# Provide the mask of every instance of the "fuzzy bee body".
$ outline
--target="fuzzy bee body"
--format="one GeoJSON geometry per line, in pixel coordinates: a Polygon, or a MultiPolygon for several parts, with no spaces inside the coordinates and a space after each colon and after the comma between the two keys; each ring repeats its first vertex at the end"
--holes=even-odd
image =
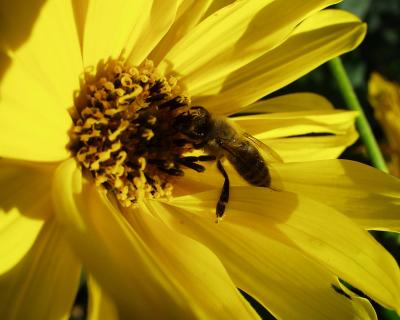
{"type": "Polygon", "coordinates": [[[229,199],[229,178],[222,165],[221,159],[226,158],[233,166],[241,177],[242,177],[251,185],[262,187],[270,187],[271,181],[269,170],[265,161],[258,148],[261,143],[250,135],[238,131],[226,119],[214,117],[203,107],[199,106],[193,106],[186,112],[178,116],[175,123],[176,129],[186,137],[193,145],[197,149],[202,149],[217,160],[217,166],[225,179],[216,209],[217,218],[221,218],[224,213],[226,204],[229,199]]]}
{"type": "Polygon", "coordinates": [[[271,179],[268,168],[263,158],[258,150],[253,143],[248,140],[224,119],[218,119],[213,122],[212,131],[210,135],[212,138],[208,140],[204,150],[210,154],[215,155],[219,158],[225,157],[234,167],[240,176],[244,178],[249,184],[262,187],[269,187],[271,179]]]}

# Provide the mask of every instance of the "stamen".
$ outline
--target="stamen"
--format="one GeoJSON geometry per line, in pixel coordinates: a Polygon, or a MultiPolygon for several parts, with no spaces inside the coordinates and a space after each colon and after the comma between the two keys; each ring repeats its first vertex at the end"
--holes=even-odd
{"type": "Polygon", "coordinates": [[[154,138],[154,132],[150,129],[146,128],[143,133],[142,136],[144,138],[147,140],[150,140],[153,136],[154,138]]]}
{"type": "Polygon", "coordinates": [[[97,186],[103,186],[116,197],[122,206],[129,207],[145,197],[150,198],[171,197],[175,177],[183,175],[182,166],[201,172],[205,168],[196,162],[201,158],[191,159],[182,155],[193,150],[194,145],[174,127],[179,116],[186,114],[190,108],[190,99],[182,93],[176,78],[172,77],[166,78],[159,74],[151,61],[145,61],[141,66],[133,67],[125,64],[121,61],[110,60],[98,71],[98,75],[84,86],[85,103],[76,107],[76,115],[71,133],[71,150],[79,163],[92,174],[97,186]]]}

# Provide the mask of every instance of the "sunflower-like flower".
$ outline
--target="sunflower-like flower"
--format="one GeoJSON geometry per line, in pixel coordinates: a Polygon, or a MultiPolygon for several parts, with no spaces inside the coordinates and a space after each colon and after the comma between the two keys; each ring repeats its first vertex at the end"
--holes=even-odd
{"type": "Polygon", "coordinates": [[[386,79],[378,73],[372,73],[368,87],[369,100],[374,109],[374,113],[376,118],[381,124],[387,138],[389,147],[388,154],[390,158],[389,169],[392,174],[400,178],[400,85],[386,79]]]}
{"type": "Polygon", "coordinates": [[[335,110],[323,98],[308,94],[295,94],[252,104],[265,95],[285,85],[329,59],[357,46],[365,32],[365,26],[355,17],[343,11],[321,10],[337,1],[295,0],[210,1],[206,0],[55,1],[15,1],[1,4],[2,39],[0,106],[0,207],[1,211],[0,254],[0,316],[5,319],[59,319],[68,315],[76,293],[82,268],[88,276],[90,319],[147,318],[257,319],[258,315],[239,292],[238,287],[253,297],[280,319],[375,319],[375,314],[368,300],[353,293],[338,281],[338,276],[385,306],[400,311],[400,274],[394,259],[361,228],[396,228],[399,223],[400,182],[388,176],[354,162],[331,160],[355,139],[354,113],[335,110]],[[215,224],[215,209],[224,180],[213,160],[201,154],[202,146],[181,130],[198,105],[215,117],[246,111],[252,115],[234,117],[230,121],[275,148],[285,162],[270,165],[271,188],[249,186],[228,163],[224,163],[230,182],[230,196],[223,221],[215,224]],[[308,133],[324,133],[312,138],[308,133]]]}

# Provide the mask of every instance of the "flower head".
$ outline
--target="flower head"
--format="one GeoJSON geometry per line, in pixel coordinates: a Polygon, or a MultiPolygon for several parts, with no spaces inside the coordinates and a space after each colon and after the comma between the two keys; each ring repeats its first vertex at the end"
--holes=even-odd
{"type": "MultiPolygon", "coordinates": [[[[370,303],[353,293],[338,281],[338,277],[352,284],[383,305],[400,310],[400,273],[392,257],[348,216],[367,227],[377,224],[375,217],[382,212],[392,213],[398,210],[400,182],[357,163],[334,160],[311,161],[334,158],[357,137],[353,125],[354,113],[335,110],[322,98],[308,94],[297,94],[254,104],[258,99],[290,82],[334,56],[354,48],[362,39],[366,28],[357,18],[343,11],[321,10],[337,1],[189,1],[53,1],[32,4],[32,11],[25,10],[25,4],[12,3],[14,15],[4,19],[0,113],[2,121],[0,138],[1,228],[1,297],[3,304],[0,314],[5,318],[60,318],[68,313],[78,286],[81,267],[89,274],[90,316],[94,318],[130,318],[133,313],[145,318],[259,318],[237,289],[241,289],[253,296],[279,318],[296,319],[374,318],[370,303]],[[208,143],[202,146],[200,137],[207,131],[208,120],[194,126],[193,121],[202,110],[213,117],[235,114],[249,106],[250,115],[232,118],[228,128],[239,126],[262,140],[268,140],[286,162],[309,160],[301,163],[276,163],[270,165],[271,188],[251,186],[226,160],[224,179],[216,166],[207,156],[219,157],[208,143]],[[228,174],[230,194],[223,223],[214,224],[215,207],[228,174]],[[316,138],[307,137],[310,132],[330,133],[316,138]],[[299,142],[304,147],[297,153],[299,142]]],[[[379,221],[385,227],[399,223],[394,215],[391,220],[379,221]]]]}
{"type": "Polygon", "coordinates": [[[373,73],[370,78],[368,90],[369,90],[369,100],[374,109],[376,118],[380,122],[388,140],[390,150],[389,153],[391,162],[390,165],[390,172],[396,176],[400,176],[400,88],[398,84],[387,80],[377,73],[373,73]]]}

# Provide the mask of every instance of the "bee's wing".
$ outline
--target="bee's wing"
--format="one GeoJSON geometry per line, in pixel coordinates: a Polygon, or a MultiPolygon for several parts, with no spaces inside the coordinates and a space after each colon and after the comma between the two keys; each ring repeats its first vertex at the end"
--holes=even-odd
{"type": "Polygon", "coordinates": [[[265,158],[268,163],[283,163],[283,161],[281,157],[273,150],[262,142],[246,132],[241,132],[242,136],[249,141],[259,149],[261,149],[263,157],[265,158]]]}

